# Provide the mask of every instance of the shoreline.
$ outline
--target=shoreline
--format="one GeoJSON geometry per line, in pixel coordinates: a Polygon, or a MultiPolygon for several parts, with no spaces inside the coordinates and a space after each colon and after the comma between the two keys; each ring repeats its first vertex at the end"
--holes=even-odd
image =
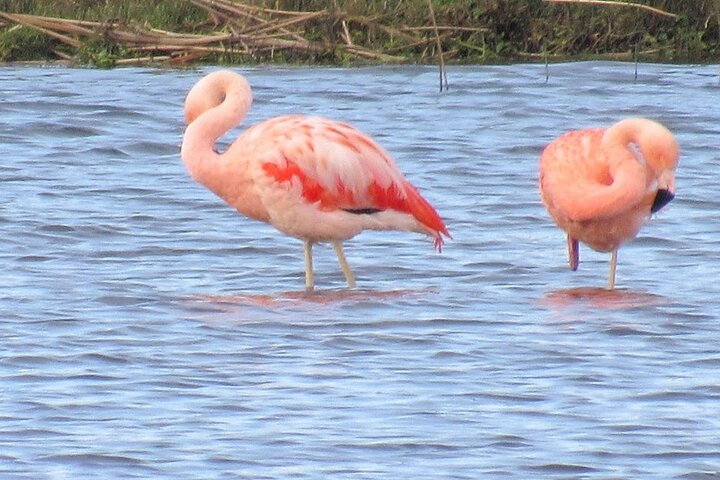
{"type": "MultiPolygon", "coordinates": [[[[170,65],[160,62],[156,63],[149,62],[138,64],[120,64],[107,68],[143,68],[163,70],[186,70],[206,67],[245,68],[328,68],[347,69],[422,67],[438,68],[439,64],[429,63],[364,63],[339,65],[324,63],[297,63],[267,62],[217,63],[207,62],[182,65],[170,65]]],[[[517,59],[505,61],[477,63],[445,63],[445,69],[472,67],[492,67],[514,65],[552,66],[556,65],[598,62],[618,63],[631,65],[704,66],[720,65],[720,60],[712,58],[705,61],[686,61],[676,60],[670,61],[650,58],[636,60],[620,59],[608,56],[587,56],[567,57],[546,62],[540,61],[528,61],[517,59]]],[[[93,69],[98,67],[94,65],[82,64],[67,60],[51,59],[43,60],[0,61],[0,68],[17,67],[25,67],[83,69],[93,69]]]]}

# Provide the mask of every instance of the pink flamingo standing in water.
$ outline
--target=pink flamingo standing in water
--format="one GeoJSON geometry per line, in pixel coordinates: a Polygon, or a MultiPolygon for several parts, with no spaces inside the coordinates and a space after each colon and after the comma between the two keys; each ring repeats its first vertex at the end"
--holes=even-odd
{"type": "Polygon", "coordinates": [[[214,150],[217,139],[244,119],[252,102],[251,87],[244,77],[231,71],[224,70],[211,73],[198,81],[185,99],[185,118],[187,125],[181,151],[182,158],[191,176],[244,215],[270,224],[285,234],[304,240],[306,289],[313,290],[312,244],[320,242],[331,242],[349,287],[355,287],[355,279],[343,252],[342,243],[366,229],[412,231],[434,236],[434,245],[439,250],[449,232],[437,212],[403,176],[388,153],[370,138],[349,125],[319,117],[294,115],[277,117],[248,128],[223,154],[214,150]]]}
{"type": "Polygon", "coordinates": [[[569,265],[572,270],[576,270],[579,262],[579,241],[600,252],[612,251],[608,287],[614,289],[618,249],[621,244],[634,238],[652,213],[657,212],[674,198],[675,184],[674,172],[679,159],[679,147],[672,133],[657,122],[639,118],[631,118],[619,122],[607,129],[596,128],[572,131],[561,136],[545,148],[540,159],[540,188],[542,200],[555,223],[567,233],[569,265]]]}

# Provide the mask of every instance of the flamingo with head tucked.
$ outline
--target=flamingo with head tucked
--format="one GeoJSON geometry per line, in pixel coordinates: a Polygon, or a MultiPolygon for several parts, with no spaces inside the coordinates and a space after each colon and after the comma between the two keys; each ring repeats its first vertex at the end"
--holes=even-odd
{"type": "Polygon", "coordinates": [[[244,119],[252,102],[250,85],[242,75],[226,70],[211,73],[198,81],[187,95],[185,102],[185,118],[187,125],[181,149],[182,158],[191,176],[246,216],[270,224],[280,231],[304,241],[306,289],[313,290],[312,244],[329,241],[333,246],[349,287],[353,288],[356,283],[343,251],[341,243],[366,229],[413,231],[433,236],[435,247],[440,250],[448,230],[436,211],[403,176],[388,153],[372,139],[347,124],[320,117],[295,115],[283,116],[264,121],[249,128],[222,154],[214,149],[217,139],[244,119]]]}
{"type": "Polygon", "coordinates": [[[634,238],[648,218],[672,200],[675,193],[675,172],[679,157],[679,147],[671,132],[655,121],[639,118],[629,118],[606,129],[597,128],[572,131],[561,136],[545,148],[540,159],[540,189],[543,202],[555,223],[567,233],[569,263],[572,270],[576,270],[579,262],[579,241],[600,252],[612,252],[608,285],[609,289],[614,289],[618,250],[620,245],[634,238]]]}

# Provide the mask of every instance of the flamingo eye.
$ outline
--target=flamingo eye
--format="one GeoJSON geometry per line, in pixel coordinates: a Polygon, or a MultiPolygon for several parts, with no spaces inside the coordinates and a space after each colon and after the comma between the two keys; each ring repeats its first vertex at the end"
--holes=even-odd
{"type": "Polygon", "coordinates": [[[641,164],[645,165],[646,163],[645,159],[640,148],[639,144],[635,142],[629,142],[628,147],[634,156],[641,164]]]}

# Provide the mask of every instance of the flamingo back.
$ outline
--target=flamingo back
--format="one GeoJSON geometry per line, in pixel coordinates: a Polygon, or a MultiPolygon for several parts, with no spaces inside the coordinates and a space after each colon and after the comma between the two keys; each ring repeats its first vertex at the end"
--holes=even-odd
{"type": "Polygon", "coordinates": [[[396,215],[390,223],[377,220],[382,216],[355,215],[357,222],[366,221],[362,228],[413,230],[434,236],[438,249],[442,243],[442,235],[449,235],[444,223],[435,210],[403,176],[388,153],[373,140],[349,125],[319,117],[285,116],[272,119],[248,129],[239,140],[248,155],[253,157],[262,177],[258,181],[267,191],[295,191],[296,198],[322,212],[339,212],[359,214],[391,211],[409,216],[412,220],[405,219],[398,222],[396,215]]]}

